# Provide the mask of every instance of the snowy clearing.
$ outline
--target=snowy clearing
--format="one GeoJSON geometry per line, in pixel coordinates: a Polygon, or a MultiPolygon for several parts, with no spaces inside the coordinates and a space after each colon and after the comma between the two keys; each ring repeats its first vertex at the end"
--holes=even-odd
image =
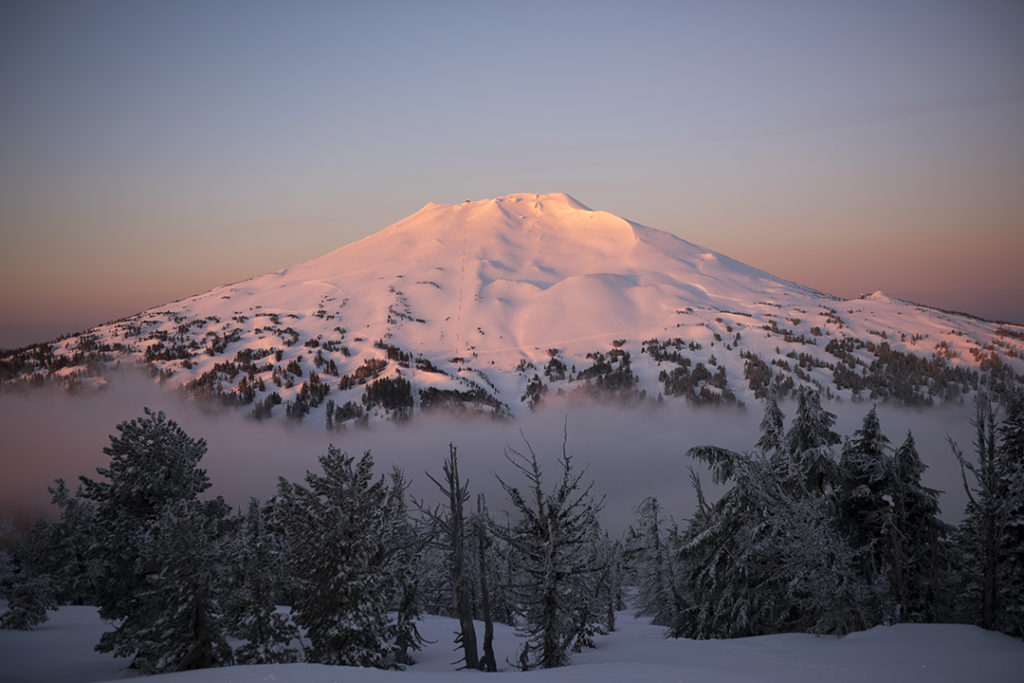
{"type": "MultiPolygon", "coordinates": [[[[1018,682],[1024,679],[1024,643],[1003,635],[964,625],[902,625],[876,628],[840,638],[792,634],[715,641],[673,640],[662,638],[663,629],[634,619],[629,612],[620,612],[618,631],[598,639],[598,648],[574,656],[570,666],[559,669],[520,673],[504,662],[512,658],[516,642],[509,628],[496,624],[495,648],[503,670],[497,674],[453,671],[452,635],[458,624],[454,619],[427,616],[420,624],[422,635],[434,642],[417,655],[417,664],[402,672],[302,664],[232,667],[158,676],[148,679],[173,683],[240,683],[271,681],[282,683],[339,683],[345,681],[392,681],[404,683],[432,683],[456,679],[468,683],[505,679],[557,683],[624,681],[635,683],[682,681],[690,683],[721,683],[745,681],[869,681],[873,683],[952,682],[1018,682]]],[[[92,652],[103,626],[92,607],[63,607],[45,624],[30,632],[0,631],[0,683],[82,683],[129,678],[135,673],[126,669],[127,662],[92,652]]]]}

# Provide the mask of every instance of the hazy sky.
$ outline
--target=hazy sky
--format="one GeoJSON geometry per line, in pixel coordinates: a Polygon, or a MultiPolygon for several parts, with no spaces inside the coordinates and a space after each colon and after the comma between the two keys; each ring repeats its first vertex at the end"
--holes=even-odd
{"type": "Polygon", "coordinates": [[[1024,323],[1024,3],[1017,0],[806,2],[328,2],[182,1],[62,2],[6,0],[0,11],[0,348],[38,341],[314,257],[380,229],[431,202],[456,202],[519,192],[566,191],[586,204],[668,231],[789,279],[847,297],[878,289],[919,301],[1024,323]]]}

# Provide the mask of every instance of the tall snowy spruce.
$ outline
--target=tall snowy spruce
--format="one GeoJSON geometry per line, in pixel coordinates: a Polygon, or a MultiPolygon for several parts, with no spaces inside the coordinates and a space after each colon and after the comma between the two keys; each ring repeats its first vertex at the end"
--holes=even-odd
{"type": "Polygon", "coordinates": [[[733,485],[712,507],[705,503],[698,487],[699,510],[681,539],[679,578],[680,610],[674,620],[671,635],[705,638],[745,636],[782,631],[841,633],[866,626],[862,607],[867,587],[853,569],[854,555],[837,527],[833,495],[837,474],[831,448],[840,438],[830,429],[835,417],[821,408],[818,396],[802,391],[794,421],[780,445],[776,409],[769,399],[761,442],[773,452],[738,453],[714,446],[693,447],[687,454],[708,464],[716,483],[733,485]]]}
{"type": "Polygon", "coordinates": [[[836,494],[840,528],[854,554],[855,567],[872,593],[870,609],[872,622],[894,619],[895,607],[889,584],[892,555],[891,540],[894,524],[892,503],[893,471],[888,438],[883,434],[876,410],[872,408],[865,417],[860,428],[844,444],[839,462],[839,484],[836,494]]]}
{"type": "Polygon", "coordinates": [[[374,477],[372,457],[368,451],[358,460],[332,447],[319,459],[323,474],[307,472],[305,486],[281,479],[274,505],[289,538],[295,593],[292,608],[295,620],[308,636],[307,661],[324,664],[388,668],[397,666],[396,628],[389,615],[396,592],[396,582],[389,568],[390,538],[393,509],[389,504],[389,488],[382,477],[374,477]]]}
{"type": "Polygon", "coordinates": [[[1001,582],[1003,589],[1002,605],[1005,612],[1006,631],[1019,638],[1024,638],[1024,391],[1018,391],[1007,400],[1006,414],[999,427],[999,448],[1005,471],[1007,497],[1003,504],[1005,521],[1003,543],[1004,555],[1001,582]]]}
{"type": "Polygon", "coordinates": [[[0,618],[0,628],[27,630],[47,621],[49,611],[61,604],[90,604],[93,600],[93,587],[99,578],[95,570],[95,563],[89,562],[89,547],[93,542],[94,533],[92,528],[94,512],[91,502],[70,494],[64,481],[58,479],[50,489],[52,503],[60,508],[60,518],[56,523],[40,519],[26,537],[0,550],[0,555],[9,556],[11,575],[4,577],[0,571],[0,595],[6,595],[8,610],[0,618]]]}
{"type": "Polygon", "coordinates": [[[590,629],[599,628],[604,615],[594,608],[594,581],[603,569],[590,550],[597,524],[596,515],[603,503],[592,499],[591,485],[583,486],[580,481],[585,471],[575,471],[563,439],[560,481],[551,493],[544,490],[541,469],[535,452],[527,441],[528,456],[510,447],[506,447],[506,457],[526,479],[527,485],[524,491],[498,478],[520,518],[509,528],[495,526],[495,533],[504,541],[513,576],[511,589],[521,621],[517,631],[526,639],[516,663],[521,669],[552,668],[569,664],[569,648],[578,640],[587,638],[590,629]]]}
{"type": "Polygon", "coordinates": [[[653,624],[667,626],[672,624],[679,607],[675,591],[675,580],[673,562],[676,552],[668,543],[669,537],[664,526],[662,509],[656,497],[648,497],[638,506],[636,527],[630,530],[630,554],[637,587],[636,604],[636,615],[651,617],[653,624]]]}
{"type": "Polygon", "coordinates": [[[890,532],[890,584],[896,609],[893,619],[902,622],[932,622],[945,615],[947,607],[946,587],[948,583],[949,561],[948,540],[952,529],[940,519],[939,491],[923,486],[921,479],[926,467],[919,456],[913,436],[909,433],[893,455],[891,494],[893,511],[890,532]]]}
{"type": "Polygon", "coordinates": [[[211,485],[206,474],[198,465],[206,450],[205,441],[193,439],[162,413],[146,409],[144,417],[121,423],[104,451],[110,458],[109,467],[96,469],[100,479],[82,478],[82,496],[95,505],[95,539],[93,558],[105,580],[97,583],[97,601],[101,617],[117,626],[102,636],[96,650],[133,658],[133,666],[148,674],[222,665],[231,662],[231,652],[222,633],[216,597],[221,546],[226,530],[227,507],[220,498],[201,502],[197,496],[211,485]]]}
{"type": "Polygon", "coordinates": [[[453,603],[460,627],[455,640],[456,644],[463,652],[462,662],[467,670],[480,668],[472,602],[473,590],[470,569],[467,565],[467,539],[465,506],[469,499],[468,481],[460,480],[458,469],[457,449],[450,444],[448,457],[443,464],[441,481],[427,472],[427,477],[432,481],[447,500],[447,509],[427,512],[439,532],[440,544],[446,555],[446,567],[453,603]]]}
{"type": "Polygon", "coordinates": [[[58,609],[57,595],[58,591],[55,579],[40,568],[41,559],[47,555],[45,539],[51,535],[50,523],[40,520],[27,538],[0,549],[0,569],[7,570],[0,573],[0,594],[7,602],[7,609],[0,617],[0,629],[29,630],[47,621],[49,612],[58,609]]]}
{"type": "Polygon", "coordinates": [[[252,498],[240,522],[228,552],[229,577],[223,601],[225,627],[229,634],[243,643],[234,651],[237,664],[266,664],[296,662],[299,652],[291,645],[298,635],[298,631],[288,617],[276,611],[279,580],[276,569],[280,564],[278,547],[268,530],[266,516],[258,500],[252,498]]]}
{"type": "MultiPolygon", "coordinates": [[[[836,418],[834,414],[821,408],[820,394],[803,386],[797,393],[797,409],[791,425],[782,442],[786,483],[789,487],[817,494],[824,493],[834,487],[837,476],[832,447],[840,443],[841,438],[833,429],[836,418]]],[[[762,434],[762,439],[767,438],[767,432],[762,434]]]]}
{"type": "Polygon", "coordinates": [[[387,543],[386,555],[388,559],[387,568],[393,578],[395,587],[391,610],[394,615],[395,660],[399,665],[415,664],[412,652],[421,649],[425,641],[418,631],[417,622],[422,613],[424,600],[421,575],[424,569],[423,553],[429,541],[429,534],[410,518],[406,501],[409,484],[402,469],[395,466],[390,475],[390,486],[388,492],[388,511],[389,527],[386,535],[387,543]]]}
{"type": "Polygon", "coordinates": [[[1024,408],[1019,394],[1008,403],[1006,419],[997,426],[994,409],[988,397],[982,394],[976,401],[975,431],[975,460],[968,459],[954,442],[949,442],[962,467],[964,488],[969,498],[964,517],[957,533],[958,545],[962,554],[960,572],[961,613],[963,617],[988,629],[999,630],[1024,638],[1024,499],[1024,449],[1024,408]]]}

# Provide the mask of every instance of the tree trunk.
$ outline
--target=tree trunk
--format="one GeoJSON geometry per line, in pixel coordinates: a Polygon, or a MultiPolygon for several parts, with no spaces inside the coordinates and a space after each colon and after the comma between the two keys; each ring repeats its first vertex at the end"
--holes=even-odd
{"type": "Polygon", "coordinates": [[[496,661],[493,649],[493,632],[494,632],[487,575],[486,554],[487,540],[485,536],[485,528],[484,519],[486,512],[483,494],[480,494],[477,501],[477,518],[475,522],[475,529],[478,545],[479,567],[482,609],[485,627],[483,646],[483,656],[479,663],[481,670],[489,672],[497,672],[496,661]]]}

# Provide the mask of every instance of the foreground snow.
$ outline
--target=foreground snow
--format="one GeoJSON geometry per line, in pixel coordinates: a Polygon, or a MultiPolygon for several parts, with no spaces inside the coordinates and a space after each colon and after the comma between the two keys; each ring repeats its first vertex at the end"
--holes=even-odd
{"type": "MultiPolygon", "coordinates": [[[[572,665],[563,669],[520,673],[504,663],[499,679],[563,683],[611,681],[721,683],[739,681],[871,681],[871,683],[1024,681],[1024,644],[1006,636],[963,625],[902,625],[878,628],[840,638],[790,634],[717,641],[668,640],[662,637],[663,629],[638,621],[625,612],[619,614],[619,631],[599,639],[597,649],[574,656],[572,665]]],[[[0,631],[0,683],[81,683],[132,677],[126,662],[95,653],[92,649],[104,627],[92,607],[64,607],[39,629],[29,632],[0,631]]],[[[337,683],[343,681],[392,681],[400,683],[428,683],[455,680],[468,682],[493,681],[495,675],[475,672],[453,672],[452,634],[457,622],[447,618],[427,617],[421,624],[422,635],[434,642],[417,655],[418,663],[404,672],[383,671],[304,664],[223,668],[148,678],[169,683],[241,683],[268,681],[280,683],[337,683]]],[[[510,629],[497,625],[495,641],[498,660],[513,659],[516,643],[510,629]]]]}

